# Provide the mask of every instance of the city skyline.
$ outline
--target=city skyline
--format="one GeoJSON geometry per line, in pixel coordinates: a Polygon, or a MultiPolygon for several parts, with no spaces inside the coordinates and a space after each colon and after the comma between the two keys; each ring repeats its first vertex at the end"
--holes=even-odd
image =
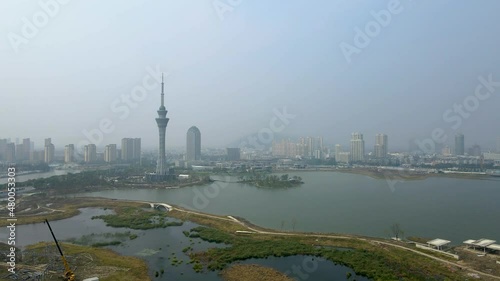
{"type": "MultiPolygon", "coordinates": [[[[353,131],[361,131],[368,137],[381,131],[391,136],[391,147],[407,148],[409,139],[423,140],[431,137],[434,129],[441,128],[450,140],[458,130],[468,136],[467,141],[494,149],[499,133],[484,126],[497,118],[496,108],[500,106],[497,84],[500,79],[500,59],[496,54],[500,44],[487,30],[495,25],[494,14],[500,4],[492,1],[479,5],[472,3],[403,3],[403,10],[361,53],[353,55],[351,63],[347,62],[340,46],[343,41],[352,45],[356,29],[373,20],[372,12],[386,8],[386,3],[375,2],[362,5],[349,1],[324,1],[305,10],[301,1],[289,1],[285,15],[276,3],[246,3],[221,22],[211,5],[177,2],[140,4],[124,0],[119,6],[101,2],[101,9],[97,13],[90,2],[64,6],[57,18],[60,24],[51,23],[15,53],[6,35],[4,44],[0,44],[0,72],[5,82],[0,85],[4,103],[10,105],[0,112],[0,126],[3,137],[31,138],[37,143],[50,136],[58,147],[71,143],[78,147],[81,140],[89,140],[84,133],[99,129],[103,138],[90,142],[102,147],[110,143],[118,143],[122,137],[132,134],[142,138],[144,148],[156,145],[156,126],[148,121],[155,116],[150,109],[157,107],[155,97],[160,85],[160,72],[168,73],[166,80],[167,103],[173,121],[169,126],[169,146],[184,146],[185,131],[194,123],[204,130],[204,146],[223,147],[240,138],[267,128],[275,113],[285,111],[295,116],[280,133],[288,135],[320,135],[334,143],[341,142],[353,131]],[[486,100],[481,99],[476,107],[472,98],[480,85],[483,97],[487,88],[497,89],[486,100]],[[421,25],[421,12],[434,14],[447,10],[448,18],[431,17],[426,25],[421,25]],[[474,43],[463,35],[464,29],[475,33],[474,43]],[[131,24],[121,13],[135,16],[138,20],[131,24]],[[136,30],[138,35],[134,38],[125,33],[127,29],[136,30]],[[30,117],[22,112],[17,108],[30,108],[30,117]],[[471,20],[463,21],[464,11],[468,11],[471,20]],[[164,29],[161,37],[156,30],[158,26],[164,29]],[[21,77],[30,77],[30,83],[25,83],[21,77]],[[402,51],[410,55],[394,56],[402,51]],[[100,48],[102,42],[108,42],[105,48],[100,48]],[[109,25],[110,17],[117,21],[109,25]],[[277,21],[272,15],[281,14],[277,21]],[[482,41],[490,44],[474,44],[482,41]],[[303,15],[298,21],[296,14],[303,15]]],[[[6,1],[1,4],[2,32],[20,34],[23,26],[21,19],[40,9],[37,2],[6,1]]]]}
{"type": "MultiPolygon", "coordinates": [[[[25,139],[11,138],[0,138],[0,155],[7,144],[13,144],[14,149],[16,156],[19,160],[29,160],[33,158],[35,153],[42,152],[41,158],[44,159],[45,148],[47,144],[53,145],[56,152],[65,152],[68,146],[72,146],[71,151],[83,155],[84,153],[84,146],[79,150],[72,144],[59,145],[55,146],[52,141],[52,138],[45,138],[42,145],[36,146],[34,141],[30,141],[30,154],[28,158],[25,158],[25,145],[30,138],[25,139]]],[[[498,145],[490,148],[484,146],[480,143],[475,143],[467,145],[464,140],[465,134],[459,133],[454,136],[453,142],[442,143],[436,148],[435,153],[439,154],[443,151],[440,149],[450,149],[450,154],[457,155],[471,154],[467,152],[478,147],[486,152],[500,152],[500,137],[494,139],[498,145]],[[456,154],[455,149],[458,143],[463,143],[463,154],[456,154]]],[[[377,155],[378,144],[386,144],[382,150],[384,155],[390,152],[416,152],[405,148],[388,149],[388,135],[377,133],[374,137],[374,143],[365,143],[365,154],[369,152],[377,155]],[[370,147],[371,144],[374,146],[370,147]]],[[[96,147],[98,153],[105,153],[107,148],[113,144],[119,151],[122,158],[131,158],[123,155],[123,147],[127,147],[126,141],[135,142],[139,152],[144,148],[141,143],[143,138],[122,138],[120,142],[122,146],[118,147],[116,143],[106,143],[96,147]]],[[[321,147],[327,147],[334,150],[336,145],[350,145],[352,140],[352,133],[350,139],[344,137],[344,142],[339,143],[327,140],[325,143],[323,137],[317,137],[315,143],[321,141],[321,147]]],[[[305,140],[310,141],[315,137],[299,137],[295,138],[285,137],[279,137],[272,142],[280,142],[284,140],[288,140],[300,142],[305,140]]],[[[180,146],[167,146],[167,150],[173,150],[178,151],[183,149],[186,153],[187,145],[180,146]]],[[[200,148],[207,149],[217,148],[220,149],[226,149],[227,146],[221,145],[217,147],[202,146],[200,141],[200,148]]],[[[145,150],[150,151],[157,151],[157,147],[146,147],[145,150]]],[[[132,159],[138,159],[137,153],[135,153],[132,159]]],[[[314,152],[310,151],[307,155],[314,156],[314,152]]],[[[425,154],[425,151],[418,151],[425,154]]]]}

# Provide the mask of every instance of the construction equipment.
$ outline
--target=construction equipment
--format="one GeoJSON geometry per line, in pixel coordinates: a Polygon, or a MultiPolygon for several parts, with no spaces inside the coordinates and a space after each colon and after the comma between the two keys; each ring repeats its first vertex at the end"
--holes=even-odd
{"type": "Polygon", "coordinates": [[[54,240],[61,256],[65,269],[64,276],[63,274],[63,279],[66,281],[74,281],[75,279],[75,275],[72,270],[71,270],[67,261],[63,254],[63,253],[55,236],[49,223],[47,219],[45,219],[45,222],[48,226],[54,240]]]}

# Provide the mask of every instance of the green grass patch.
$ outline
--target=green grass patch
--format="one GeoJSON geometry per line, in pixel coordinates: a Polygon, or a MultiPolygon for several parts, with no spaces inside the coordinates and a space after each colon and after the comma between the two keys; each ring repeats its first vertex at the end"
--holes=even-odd
{"type": "Polygon", "coordinates": [[[116,213],[117,214],[113,214],[97,216],[92,217],[92,219],[101,219],[105,221],[108,226],[119,228],[124,228],[139,229],[144,230],[158,228],[163,228],[171,226],[180,226],[184,223],[181,221],[175,221],[168,218],[166,213],[161,211],[156,210],[152,211],[148,211],[137,208],[131,207],[121,207],[115,209],[116,213]]]}
{"type": "Polygon", "coordinates": [[[352,243],[360,246],[348,251],[339,250],[332,247],[321,247],[310,243],[310,239],[306,239],[299,237],[286,237],[238,236],[212,228],[198,227],[191,230],[191,232],[198,233],[199,237],[206,241],[226,244],[231,246],[222,248],[211,248],[204,252],[191,253],[190,258],[196,267],[192,267],[197,271],[201,270],[199,264],[205,265],[208,270],[222,270],[232,263],[238,261],[255,258],[280,257],[303,255],[321,257],[336,264],[351,267],[357,274],[376,280],[465,280],[463,276],[453,272],[438,262],[400,249],[379,249],[364,243],[352,243]]]}

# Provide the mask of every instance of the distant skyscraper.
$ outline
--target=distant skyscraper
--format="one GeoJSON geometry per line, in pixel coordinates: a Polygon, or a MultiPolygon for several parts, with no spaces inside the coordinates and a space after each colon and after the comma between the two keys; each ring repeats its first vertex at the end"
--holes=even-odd
{"type": "Polygon", "coordinates": [[[240,148],[226,148],[227,156],[227,160],[230,161],[239,161],[241,156],[240,155],[240,148]]]}
{"type": "Polygon", "coordinates": [[[104,153],[104,161],[108,163],[112,163],[116,161],[117,155],[117,145],[115,144],[108,144],[110,145],[106,145],[104,153]]]}
{"type": "Polygon", "coordinates": [[[44,162],[49,164],[53,162],[54,156],[55,147],[54,146],[51,142],[51,138],[47,138],[46,140],[45,138],[44,153],[44,162]]]}
{"type": "Polygon", "coordinates": [[[31,151],[30,160],[33,164],[34,163],[44,162],[44,158],[45,154],[43,149],[42,151],[31,151]]]}
{"type": "Polygon", "coordinates": [[[95,162],[97,160],[97,156],[96,145],[94,144],[89,144],[84,146],[84,162],[89,163],[95,162]]]}
{"type": "Polygon", "coordinates": [[[497,137],[496,146],[497,153],[500,153],[500,137],[497,137]]]}
{"type": "Polygon", "coordinates": [[[200,130],[195,126],[193,126],[188,129],[186,139],[186,160],[189,161],[194,161],[201,160],[201,135],[200,130]]]}
{"type": "Polygon", "coordinates": [[[455,135],[455,155],[464,155],[465,149],[464,135],[460,133],[459,133],[455,135]]]}
{"type": "Polygon", "coordinates": [[[0,161],[5,160],[6,150],[8,141],[6,140],[8,139],[0,139],[0,161]]]}
{"type": "Polygon", "coordinates": [[[388,136],[384,134],[377,134],[376,137],[376,142],[374,150],[375,157],[379,158],[383,158],[387,157],[388,149],[388,136]]]}
{"type": "Polygon", "coordinates": [[[132,156],[134,160],[140,160],[141,158],[141,138],[134,138],[133,141],[133,151],[132,156]]]}
{"type": "Polygon", "coordinates": [[[166,128],[169,120],[166,116],[168,111],[166,109],[164,105],[164,88],[163,75],[162,73],[161,96],[161,105],[158,111],[158,118],[156,118],[156,122],[158,127],[159,133],[159,151],[156,170],[156,175],[160,177],[167,176],[168,172],[166,161],[165,140],[166,142],[166,128]]]}
{"type": "Polygon", "coordinates": [[[23,153],[22,151],[23,156],[23,160],[30,160],[31,142],[29,138],[25,138],[27,139],[23,139],[23,153]]]}
{"type": "Polygon", "coordinates": [[[66,145],[64,151],[64,162],[66,163],[70,163],[74,162],[74,145],[72,144],[68,144],[70,145],[66,145]]]}
{"type": "Polygon", "coordinates": [[[336,144],[335,147],[335,161],[338,163],[350,163],[351,159],[351,153],[349,152],[343,152],[340,144],[336,144]]]}
{"type": "Polygon", "coordinates": [[[5,161],[9,163],[14,163],[16,160],[16,147],[15,143],[7,143],[6,146],[5,157],[5,161]]]}
{"type": "Polygon", "coordinates": [[[17,162],[21,162],[25,160],[24,155],[24,147],[22,143],[18,144],[16,144],[16,160],[17,162]]]}
{"type": "Polygon", "coordinates": [[[363,138],[363,134],[359,133],[354,133],[352,134],[351,143],[351,158],[353,162],[362,162],[366,159],[364,159],[365,151],[365,144],[363,138]]]}
{"type": "Polygon", "coordinates": [[[477,156],[475,157],[481,156],[481,147],[478,145],[477,144],[473,145],[473,146],[469,148],[468,154],[471,156],[477,156]]]}
{"type": "Polygon", "coordinates": [[[141,139],[139,138],[123,138],[121,144],[121,157],[122,161],[127,162],[131,162],[135,160],[139,160],[141,156],[141,139]]]}
{"type": "Polygon", "coordinates": [[[121,160],[125,162],[128,162],[132,160],[133,156],[133,139],[131,138],[123,138],[121,141],[121,160]]]}
{"type": "Polygon", "coordinates": [[[336,144],[335,147],[335,157],[336,161],[339,161],[340,157],[340,153],[342,152],[342,148],[340,144],[336,144]]]}
{"type": "Polygon", "coordinates": [[[445,145],[441,151],[441,154],[444,156],[449,156],[453,153],[451,153],[451,149],[450,147],[446,145],[446,147],[445,145]]]}

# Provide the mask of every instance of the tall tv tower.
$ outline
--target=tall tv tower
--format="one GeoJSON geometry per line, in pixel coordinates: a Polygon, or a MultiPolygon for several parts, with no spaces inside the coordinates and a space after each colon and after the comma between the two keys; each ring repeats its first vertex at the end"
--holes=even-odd
{"type": "Polygon", "coordinates": [[[166,129],[169,119],[165,116],[167,115],[167,111],[164,105],[164,87],[163,74],[162,72],[161,95],[161,105],[158,111],[158,117],[156,120],[159,132],[159,151],[156,170],[156,175],[158,179],[164,179],[168,173],[166,162],[165,142],[166,138],[165,139],[166,133],[166,129]]]}

